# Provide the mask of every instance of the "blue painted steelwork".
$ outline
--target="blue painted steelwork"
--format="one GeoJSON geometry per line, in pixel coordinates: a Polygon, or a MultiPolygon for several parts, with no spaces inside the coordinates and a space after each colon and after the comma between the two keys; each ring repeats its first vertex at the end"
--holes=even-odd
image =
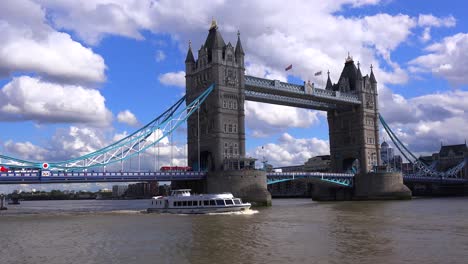
{"type": "Polygon", "coordinates": [[[169,181],[192,180],[202,180],[206,178],[206,172],[71,172],[45,171],[30,171],[28,172],[18,172],[0,173],[0,184],[36,184],[59,183],[81,183],[104,182],[127,182],[150,181],[169,181]]]}
{"type": "Polygon", "coordinates": [[[427,177],[427,176],[444,179],[445,178],[459,178],[459,172],[464,168],[466,164],[465,160],[461,162],[447,171],[441,172],[435,170],[435,163],[428,166],[423,162],[416,157],[396,135],[391,129],[382,116],[379,113],[379,118],[381,123],[392,141],[397,148],[404,157],[417,168],[419,169],[419,172],[413,176],[427,177]]]}
{"type": "MultiPolygon", "coordinates": [[[[214,83],[183,109],[181,106],[185,98],[185,96],[178,101],[165,112],[161,115],[140,129],[128,136],[106,147],[86,155],[60,162],[49,162],[50,169],[67,170],[79,170],[105,166],[109,164],[128,159],[140,153],[153,146],[170,134],[189,118],[200,106],[214,89],[214,83]]],[[[0,165],[17,167],[22,168],[41,168],[44,162],[40,162],[26,161],[3,155],[0,155],[0,165]]]]}
{"type": "Polygon", "coordinates": [[[326,182],[347,187],[352,187],[354,182],[354,174],[344,173],[332,173],[310,172],[293,172],[275,173],[267,173],[267,185],[272,184],[300,179],[315,179],[326,182]]]}

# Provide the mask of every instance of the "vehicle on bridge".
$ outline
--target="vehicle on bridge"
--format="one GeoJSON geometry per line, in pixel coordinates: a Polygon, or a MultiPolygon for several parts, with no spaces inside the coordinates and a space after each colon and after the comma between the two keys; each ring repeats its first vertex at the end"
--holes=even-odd
{"type": "Polygon", "coordinates": [[[170,196],[166,197],[160,196],[153,197],[151,200],[151,207],[147,209],[147,212],[172,213],[183,214],[196,214],[213,213],[228,212],[243,211],[247,210],[251,207],[251,203],[243,203],[241,199],[233,197],[232,193],[190,195],[190,189],[180,189],[178,190],[173,190],[170,196]]]}
{"type": "Polygon", "coordinates": [[[191,171],[193,170],[192,167],[188,166],[162,166],[160,169],[160,171],[167,172],[182,172],[191,171]]]}
{"type": "Polygon", "coordinates": [[[0,172],[9,172],[9,169],[3,166],[0,167],[0,172]]]}

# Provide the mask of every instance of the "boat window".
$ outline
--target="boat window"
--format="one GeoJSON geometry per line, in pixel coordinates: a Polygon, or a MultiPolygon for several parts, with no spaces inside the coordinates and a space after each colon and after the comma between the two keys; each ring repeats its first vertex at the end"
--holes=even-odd
{"type": "Polygon", "coordinates": [[[187,201],[183,201],[182,204],[182,206],[187,206],[187,201]]]}
{"type": "Polygon", "coordinates": [[[212,206],[216,205],[215,200],[210,200],[210,206],[212,206]]]}
{"type": "Polygon", "coordinates": [[[204,200],[203,203],[204,206],[208,206],[209,205],[209,201],[208,200],[204,200]]]}
{"type": "Polygon", "coordinates": [[[198,201],[194,201],[193,204],[194,206],[198,206],[199,204],[199,202],[198,201]]]}
{"type": "Polygon", "coordinates": [[[177,206],[182,206],[182,202],[180,201],[178,201],[177,204],[177,206]]]}
{"type": "Polygon", "coordinates": [[[241,204],[240,200],[238,199],[234,199],[234,202],[236,205],[241,204]]]}
{"type": "Polygon", "coordinates": [[[173,202],[173,206],[177,206],[177,202],[173,202]]]}
{"type": "Polygon", "coordinates": [[[225,205],[224,202],[224,200],[216,200],[216,205],[225,205]]]}
{"type": "Polygon", "coordinates": [[[233,203],[234,202],[230,199],[225,199],[227,200],[224,200],[227,206],[228,205],[232,205],[233,203]]]}
{"type": "Polygon", "coordinates": [[[192,201],[188,201],[188,206],[192,206],[192,201]]]}

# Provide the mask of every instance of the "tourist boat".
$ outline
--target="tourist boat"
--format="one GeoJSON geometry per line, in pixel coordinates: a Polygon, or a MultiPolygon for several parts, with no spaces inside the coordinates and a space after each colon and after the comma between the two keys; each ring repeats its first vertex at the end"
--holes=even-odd
{"type": "Polygon", "coordinates": [[[207,194],[191,195],[190,189],[180,189],[178,190],[172,190],[171,195],[166,197],[160,196],[153,197],[151,200],[151,207],[146,210],[149,212],[172,213],[181,214],[196,214],[213,213],[228,212],[243,211],[247,210],[251,207],[251,203],[243,203],[241,199],[233,197],[232,193],[212,194],[207,194]]]}

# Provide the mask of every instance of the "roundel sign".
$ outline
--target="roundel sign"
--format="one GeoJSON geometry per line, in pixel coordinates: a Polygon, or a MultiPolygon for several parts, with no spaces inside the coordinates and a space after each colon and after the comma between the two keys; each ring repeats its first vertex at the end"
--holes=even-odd
{"type": "Polygon", "coordinates": [[[49,169],[49,164],[47,163],[43,163],[42,166],[43,169],[49,169]]]}

